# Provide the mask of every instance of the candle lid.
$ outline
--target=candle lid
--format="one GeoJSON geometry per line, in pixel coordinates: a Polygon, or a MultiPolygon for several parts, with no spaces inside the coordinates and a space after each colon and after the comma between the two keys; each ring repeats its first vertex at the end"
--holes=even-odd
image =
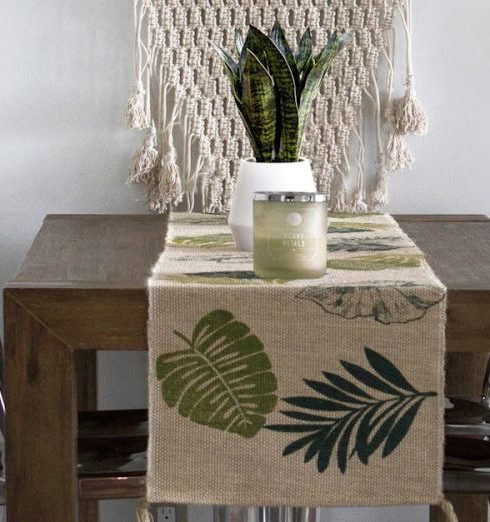
{"type": "Polygon", "coordinates": [[[286,202],[299,202],[303,203],[308,202],[326,202],[326,194],[317,192],[271,192],[261,191],[254,193],[254,200],[257,201],[286,202]]]}

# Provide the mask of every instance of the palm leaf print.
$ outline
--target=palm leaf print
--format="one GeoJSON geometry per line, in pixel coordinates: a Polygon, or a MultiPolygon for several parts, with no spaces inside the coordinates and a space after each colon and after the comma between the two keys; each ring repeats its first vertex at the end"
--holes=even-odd
{"type": "Polygon", "coordinates": [[[433,392],[420,392],[412,386],[398,368],[385,357],[367,346],[364,353],[371,368],[366,369],[356,364],[345,361],[340,362],[348,374],[348,378],[329,372],[323,372],[324,379],[320,381],[305,379],[305,384],[317,395],[290,397],[283,399],[284,403],[301,409],[280,411],[284,416],[299,422],[270,425],[266,426],[267,429],[279,432],[301,434],[301,436],[286,446],[283,452],[284,456],[303,450],[305,464],[316,458],[317,471],[321,473],[328,468],[335,452],[338,467],[342,474],[346,472],[348,461],[355,456],[364,464],[368,464],[371,456],[380,448],[382,458],[389,456],[401,443],[407,435],[424,400],[437,394],[433,392]]]}
{"type": "Polygon", "coordinates": [[[168,407],[178,407],[178,413],[194,422],[249,438],[254,436],[262,428],[266,421],[266,415],[274,409],[277,402],[277,381],[271,370],[271,362],[265,353],[263,344],[255,335],[251,335],[249,327],[235,319],[232,313],[224,310],[214,310],[199,320],[190,338],[177,331],[173,333],[186,344],[186,348],[158,356],[156,374],[161,384],[163,398],[168,407]]]}

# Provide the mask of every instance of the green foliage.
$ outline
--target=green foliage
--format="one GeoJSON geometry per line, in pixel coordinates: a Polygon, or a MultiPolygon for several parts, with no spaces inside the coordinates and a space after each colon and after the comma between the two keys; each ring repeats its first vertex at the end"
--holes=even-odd
{"type": "Polygon", "coordinates": [[[214,310],[199,320],[194,329],[190,338],[177,331],[173,333],[186,344],[186,348],[159,356],[157,362],[156,375],[161,384],[163,398],[168,406],[178,408],[178,413],[194,422],[220,430],[234,433],[246,438],[253,437],[265,424],[267,414],[273,410],[277,401],[276,395],[277,381],[271,370],[271,362],[265,353],[263,344],[255,335],[251,335],[248,326],[236,320],[230,312],[223,310],[214,310]]]}
{"type": "Polygon", "coordinates": [[[315,458],[318,472],[323,472],[327,469],[336,448],[337,465],[342,474],[346,471],[348,461],[356,455],[362,463],[367,465],[371,456],[380,448],[382,458],[389,456],[400,444],[408,433],[419,409],[426,398],[437,395],[435,392],[419,392],[411,385],[397,367],[385,357],[366,346],[365,354],[371,368],[367,370],[360,366],[346,361],[340,362],[349,375],[350,379],[328,372],[323,372],[324,380],[318,381],[305,379],[306,386],[316,392],[316,396],[289,397],[283,400],[288,404],[303,409],[281,411],[284,416],[301,422],[266,426],[267,429],[281,432],[303,434],[299,438],[287,445],[283,452],[284,457],[303,449],[305,464],[315,458]]]}
{"type": "Polygon", "coordinates": [[[229,80],[236,104],[254,152],[256,160],[260,162],[292,162],[299,160],[305,126],[314,100],[317,95],[322,81],[335,57],[346,44],[348,39],[346,35],[334,33],[318,55],[314,55],[311,32],[308,28],[299,42],[297,51],[293,52],[278,21],[268,35],[251,25],[245,40],[239,30],[235,31],[235,47],[239,56],[237,61],[227,52],[213,44],[224,65],[225,72],[229,80]]]}

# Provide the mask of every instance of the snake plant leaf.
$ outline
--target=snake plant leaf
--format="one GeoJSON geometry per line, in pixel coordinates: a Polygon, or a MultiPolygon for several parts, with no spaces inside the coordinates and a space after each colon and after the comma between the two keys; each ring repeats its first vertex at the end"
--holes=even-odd
{"type": "Polygon", "coordinates": [[[276,130],[275,161],[281,161],[286,162],[297,161],[299,154],[297,145],[298,141],[299,121],[298,116],[297,91],[293,73],[285,57],[275,43],[265,34],[253,25],[251,25],[247,38],[250,37],[251,48],[256,47],[263,50],[267,58],[268,69],[274,80],[278,96],[275,103],[279,105],[279,110],[280,118],[276,119],[281,122],[279,128],[276,130]]]}
{"type": "Polygon", "coordinates": [[[312,37],[311,32],[308,27],[301,39],[299,43],[298,50],[295,59],[296,59],[296,63],[299,73],[301,73],[305,70],[308,63],[312,63],[312,37]]]}
{"type": "Polygon", "coordinates": [[[227,51],[213,43],[214,42],[210,41],[209,42],[223,62],[227,69],[231,71],[235,77],[239,75],[239,70],[238,65],[228,53],[227,51]]]}
{"type": "Polygon", "coordinates": [[[241,120],[243,124],[247,135],[251,144],[254,155],[254,157],[258,157],[260,153],[259,148],[254,135],[248,125],[248,123],[244,115],[241,102],[236,101],[236,105],[241,120]]]}
{"type": "Polygon", "coordinates": [[[437,395],[433,391],[419,392],[410,384],[393,362],[370,348],[365,348],[365,355],[375,373],[349,362],[341,361],[353,381],[330,372],[322,372],[325,378],[330,384],[305,379],[305,383],[316,392],[316,396],[288,397],[282,400],[287,403],[303,409],[281,411],[279,412],[294,421],[287,424],[266,425],[266,429],[287,434],[301,434],[301,436],[288,444],[283,451],[283,457],[304,450],[304,462],[307,463],[316,457],[316,468],[321,474],[328,468],[336,447],[337,465],[340,472],[345,474],[350,459],[356,455],[361,463],[368,465],[370,456],[383,445],[382,458],[389,456],[402,442],[407,435],[423,402],[428,398],[437,395]]]}
{"type": "Polygon", "coordinates": [[[242,94],[242,112],[251,133],[254,137],[257,150],[256,157],[257,161],[268,162],[272,161],[274,149],[276,126],[276,107],[274,83],[271,76],[265,67],[251,50],[246,49],[245,54],[246,54],[243,73],[242,94]]]}
{"type": "Polygon", "coordinates": [[[239,29],[235,29],[235,44],[238,55],[241,55],[244,45],[244,38],[242,33],[239,29]]]}
{"type": "Polygon", "coordinates": [[[319,91],[321,83],[327,71],[330,67],[335,57],[342,49],[345,45],[346,40],[335,35],[328,40],[328,42],[316,58],[313,66],[304,81],[304,86],[301,93],[301,98],[299,110],[299,136],[302,136],[307,119],[310,113],[313,102],[319,91]]]}
{"type": "Polygon", "coordinates": [[[201,318],[194,328],[190,339],[180,332],[174,331],[175,336],[185,342],[186,348],[160,355],[157,360],[156,375],[161,384],[162,395],[165,402],[171,408],[176,407],[180,415],[200,424],[223,431],[234,433],[246,438],[254,437],[266,422],[266,415],[274,409],[277,401],[276,393],[277,381],[271,370],[271,362],[265,353],[263,344],[256,336],[251,334],[248,326],[238,320],[227,310],[214,310],[201,318]]]}
{"type": "Polygon", "coordinates": [[[270,39],[274,42],[285,58],[293,75],[297,91],[297,96],[299,93],[299,73],[295,58],[281,26],[279,22],[276,20],[271,31],[270,35],[270,39]]]}

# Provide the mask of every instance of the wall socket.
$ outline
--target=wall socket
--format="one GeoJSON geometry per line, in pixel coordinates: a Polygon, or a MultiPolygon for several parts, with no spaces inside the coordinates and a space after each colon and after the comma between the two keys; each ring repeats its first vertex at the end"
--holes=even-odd
{"type": "Polygon", "coordinates": [[[155,522],[188,522],[187,511],[187,506],[181,504],[177,505],[173,504],[153,504],[151,507],[155,522]]]}
{"type": "Polygon", "coordinates": [[[175,506],[165,506],[159,505],[156,509],[157,516],[156,518],[156,522],[176,522],[176,510],[175,506]]]}

